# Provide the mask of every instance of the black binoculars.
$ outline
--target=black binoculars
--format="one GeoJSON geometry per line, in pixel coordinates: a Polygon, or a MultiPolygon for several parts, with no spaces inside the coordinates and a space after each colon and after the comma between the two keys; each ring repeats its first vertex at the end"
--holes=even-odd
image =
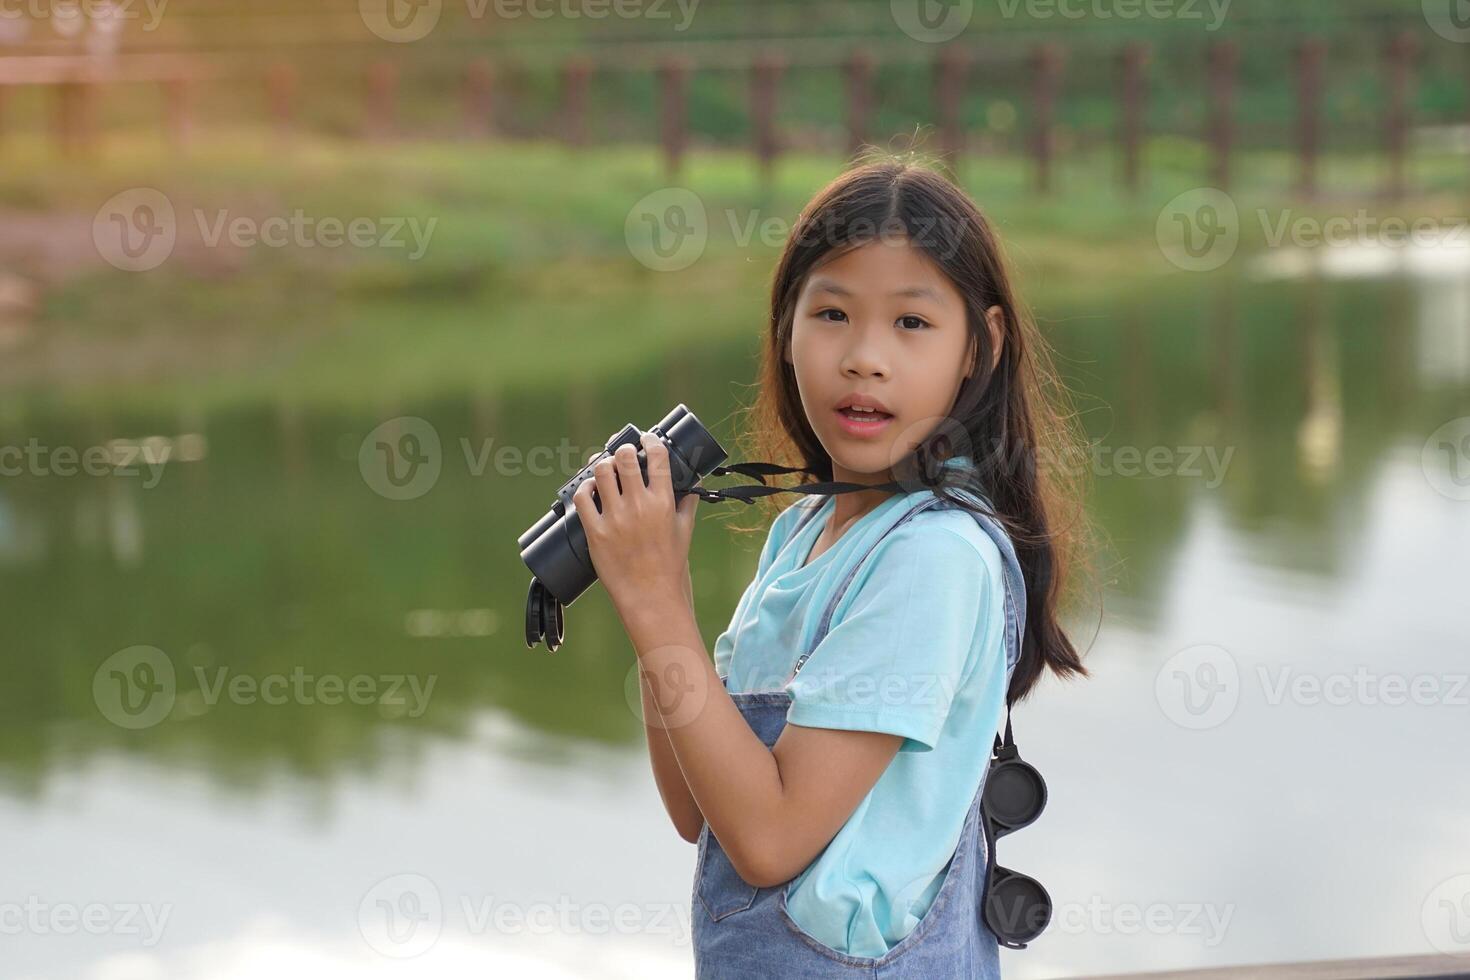
{"type": "Polygon", "coordinates": [[[1008,717],[1004,740],[998,738],[982,797],[982,814],[989,856],[983,916],[1002,946],[1019,950],[1041,935],[1052,918],[1053,908],[1049,894],[1037,879],[997,865],[995,849],[997,839],[1031,824],[1039,817],[1047,802],[1046,784],[1037,769],[1020,758],[1008,717]]]}
{"type": "MultiPolygon", "coordinates": [[[[642,432],[630,422],[605,445],[604,451],[589,461],[583,469],[557,491],[557,500],[546,514],[517,539],[521,558],[533,574],[527,597],[525,638],[529,649],[544,640],[548,650],[556,651],[564,637],[564,606],[569,605],[598,579],[590,556],[584,529],[571,498],[583,482],[593,478],[593,466],[625,444],[636,447],[640,469],[646,476],[647,458],[641,446],[642,432]]],[[[694,490],[700,480],[714,472],[727,458],[727,453],[698,419],[682,402],[648,431],[667,446],[675,499],[694,490]]]]}

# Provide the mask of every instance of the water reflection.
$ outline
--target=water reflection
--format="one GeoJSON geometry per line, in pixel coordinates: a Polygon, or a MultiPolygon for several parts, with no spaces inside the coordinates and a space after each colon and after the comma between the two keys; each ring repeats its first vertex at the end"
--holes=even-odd
{"type": "MultiPolygon", "coordinates": [[[[234,977],[294,970],[370,976],[401,966],[364,943],[358,904],[384,878],[411,871],[428,877],[448,901],[443,937],[412,975],[446,977],[491,970],[525,976],[687,975],[689,948],[645,928],[611,936],[474,929],[459,898],[661,904],[688,912],[692,852],[666,826],[623,687],[633,658],[606,598],[595,588],[568,610],[568,643],[555,654],[525,650],[520,629],[527,580],[513,543],[576,464],[627,420],[646,425],[683,400],[730,446],[731,379],[746,380],[753,344],[685,352],[638,374],[557,392],[465,392],[426,403],[336,413],[283,403],[213,416],[74,418],[37,410],[0,434],[0,444],[87,447],[159,433],[191,433],[195,451],[171,458],[159,477],[28,472],[0,481],[0,583],[7,637],[0,731],[0,830],[8,841],[8,893],[77,902],[157,899],[176,907],[165,941],[145,950],[121,935],[6,938],[21,975],[234,977]],[[431,424],[443,453],[433,486],[409,500],[387,499],[359,467],[363,437],[395,415],[431,424]],[[162,652],[176,682],[163,720],[134,730],[110,721],[94,696],[94,676],[106,658],[139,644],[162,652]],[[433,684],[420,713],[386,695],[387,677],[433,684]],[[313,696],[267,701],[270,679],[307,675],[313,696]],[[318,687],[329,676],[344,686],[335,704],[318,687]],[[357,677],[373,680],[363,699],[345,695],[357,677]]],[[[1449,751],[1464,728],[1465,710],[1268,705],[1253,670],[1366,664],[1407,673],[1464,670],[1463,582],[1455,559],[1470,543],[1470,504],[1437,494],[1420,452],[1432,431],[1470,410],[1470,277],[1329,278],[1325,268],[1304,278],[1183,280],[1161,288],[1056,296],[1041,308],[1095,444],[1093,512],[1109,537],[1105,614],[1093,648],[1094,682],[1046,689],[1024,713],[1029,750],[1056,789],[1043,826],[1015,838],[1008,862],[1036,870],[1062,904],[1211,904],[1234,911],[1218,945],[1179,928],[1164,936],[1061,924],[1030,951],[1008,958],[1007,973],[1030,976],[1425,950],[1417,903],[1437,881],[1470,864],[1459,826],[1469,802],[1449,751]],[[1154,675],[1176,651],[1205,642],[1230,650],[1245,676],[1238,714],[1212,733],[1182,732],[1159,710],[1154,675]]],[[[752,520],[733,502],[707,511],[693,551],[698,611],[707,643],[723,628],[753,568],[761,537],[733,535],[727,525],[752,520]]],[[[1073,612],[1084,638],[1096,632],[1096,608],[1073,612]]]]}

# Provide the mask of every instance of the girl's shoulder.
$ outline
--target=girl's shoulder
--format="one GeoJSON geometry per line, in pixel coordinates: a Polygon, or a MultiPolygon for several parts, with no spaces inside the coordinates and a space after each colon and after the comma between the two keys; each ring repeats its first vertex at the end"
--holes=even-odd
{"type": "MultiPolygon", "coordinates": [[[[910,554],[933,561],[939,560],[949,568],[959,564],[983,570],[984,577],[998,586],[1003,585],[1005,560],[997,543],[981,525],[976,515],[962,508],[952,505],[924,508],[890,530],[881,543],[889,554],[910,554]]],[[[947,569],[930,564],[932,571],[941,572],[947,569]]]]}

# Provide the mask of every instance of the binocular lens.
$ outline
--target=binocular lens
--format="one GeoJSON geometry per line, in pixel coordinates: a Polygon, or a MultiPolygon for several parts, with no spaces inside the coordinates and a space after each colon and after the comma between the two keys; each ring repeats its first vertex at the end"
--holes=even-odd
{"type": "Polygon", "coordinates": [[[1032,942],[1042,934],[1052,918],[1053,910],[1051,899],[1043,886],[1033,878],[997,866],[986,899],[986,921],[991,929],[1002,942],[1009,946],[1032,942]]]}
{"type": "Polygon", "coordinates": [[[995,823],[998,836],[1024,827],[1035,821],[1045,807],[1047,793],[1044,781],[1036,769],[1023,761],[1015,760],[997,764],[988,776],[983,802],[986,812],[995,823]]]}

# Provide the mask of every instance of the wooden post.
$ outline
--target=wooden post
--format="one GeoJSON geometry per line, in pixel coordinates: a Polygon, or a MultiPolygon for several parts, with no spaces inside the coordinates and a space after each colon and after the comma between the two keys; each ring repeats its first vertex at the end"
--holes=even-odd
{"type": "Polygon", "coordinates": [[[1213,149],[1213,164],[1212,179],[1214,186],[1222,190],[1228,190],[1231,182],[1231,159],[1234,119],[1234,85],[1239,53],[1237,45],[1231,40],[1219,40],[1210,49],[1208,65],[1209,73],[1209,100],[1210,108],[1208,141],[1213,149]]]}
{"type": "Polygon", "coordinates": [[[1317,175],[1321,136],[1321,112],[1323,89],[1323,69],[1327,45],[1321,37],[1308,37],[1301,42],[1297,52],[1298,132],[1299,163],[1300,167],[1298,189],[1301,195],[1312,198],[1317,192],[1317,175]]]}
{"type": "Polygon", "coordinates": [[[162,85],[165,104],[166,120],[166,129],[169,141],[174,149],[183,150],[188,146],[192,133],[192,125],[189,82],[184,77],[166,80],[162,85]]]}
{"type": "Polygon", "coordinates": [[[1053,122],[1055,105],[1060,85],[1062,56],[1060,47],[1054,42],[1043,42],[1034,49],[1031,60],[1033,79],[1033,149],[1036,164],[1035,185],[1038,192],[1047,193],[1051,188],[1055,134],[1053,122]]]}
{"type": "Polygon", "coordinates": [[[962,100],[966,75],[969,67],[968,57],[962,48],[948,44],[940,51],[936,61],[935,90],[936,112],[940,130],[941,152],[954,173],[958,174],[959,158],[964,149],[965,138],[961,114],[962,100]]]}
{"type": "Polygon", "coordinates": [[[372,64],[369,68],[367,78],[367,132],[370,137],[380,139],[392,136],[395,128],[396,91],[398,78],[396,66],[392,62],[380,61],[372,64]]]}
{"type": "Polygon", "coordinates": [[[753,146],[762,182],[770,182],[775,159],[779,151],[779,139],[775,119],[779,82],[784,69],[784,63],[777,55],[759,56],[753,64],[750,95],[753,137],[753,146]]]}
{"type": "Polygon", "coordinates": [[[283,141],[289,137],[293,123],[293,114],[297,77],[296,69],[289,64],[279,63],[267,70],[266,81],[268,109],[278,139],[283,141]]]}
{"type": "Polygon", "coordinates": [[[1140,184],[1142,151],[1147,95],[1146,69],[1151,57],[1151,50],[1147,42],[1129,42],[1122,50],[1120,61],[1121,67],[1120,98],[1121,106],[1119,135],[1122,154],[1122,179],[1124,187],[1131,192],[1136,192],[1140,184]]]}
{"type": "Polygon", "coordinates": [[[1388,93],[1385,121],[1385,145],[1388,167],[1385,193],[1392,198],[1402,197],[1406,187],[1406,154],[1412,114],[1410,94],[1414,62],[1419,49],[1418,39],[1412,32],[1404,31],[1391,39],[1386,48],[1388,93]]]}
{"type": "Polygon", "coordinates": [[[487,60],[482,58],[471,62],[466,68],[463,92],[463,131],[468,138],[484,138],[490,133],[493,108],[493,82],[491,69],[487,60]]]}
{"type": "Polygon", "coordinates": [[[855,49],[850,55],[845,65],[847,99],[848,153],[854,153],[868,141],[868,126],[872,105],[872,83],[875,64],[873,56],[864,49],[855,49]]]}
{"type": "Polygon", "coordinates": [[[592,71],[592,65],[586,58],[571,58],[563,65],[561,87],[562,137],[570,146],[583,147],[587,141],[586,124],[586,104],[589,81],[592,71]]]}
{"type": "Polygon", "coordinates": [[[94,86],[89,83],[76,81],[66,81],[57,86],[57,112],[56,123],[58,143],[64,156],[76,156],[91,151],[94,146],[93,118],[94,98],[94,86]]]}
{"type": "Polygon", "coordinates": [[[689,65],[684,58],[669,58],[662,63],[659,69],[661,136],[666,175],[671,178],[678,175],[687,142],[686,118],[689,65]]]}

